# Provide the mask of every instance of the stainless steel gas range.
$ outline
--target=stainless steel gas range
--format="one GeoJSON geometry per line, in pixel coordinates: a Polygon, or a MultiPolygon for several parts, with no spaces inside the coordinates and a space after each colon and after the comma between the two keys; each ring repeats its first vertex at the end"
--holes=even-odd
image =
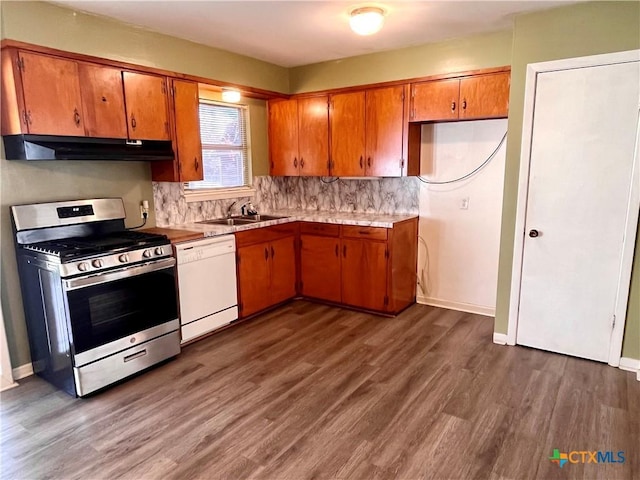
{"type": "Polygon", "coordinates": [[[116,198],[97,199],[12,206],[11,210],[16,243],[17,258],[34,373],[74,396],[85,396],[180,353],[180,342],[175,275],[175,264],[170,243],[165,236],[127,230],[124,223],[125,213],[122,199],[116,198]]]}

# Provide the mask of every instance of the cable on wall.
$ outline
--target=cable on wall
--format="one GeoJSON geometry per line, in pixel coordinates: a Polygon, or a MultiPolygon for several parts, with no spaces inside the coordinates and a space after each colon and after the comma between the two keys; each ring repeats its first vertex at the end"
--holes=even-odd
{"type": "Polygon", "coordinates": [[[505,133],[500,141],[498,145],[490,155],[476,168],[470,172],[460,177],[451,180],[443,181],[434,181],[426,179],[420,176],[416,176],[420,181],[427,184],[438,185],[450,184],[464,180],[472,176],[481,170],[493,159],[504,143],[506,139],[508,131],[505,131],[505,133]]]}
{"type": "Polygon", "coordinates": [[[328,184],[334,183],[339,180],[339,177],[334,177],[333,179],[326,181],[328,180],[324,180],[324,177],[320,177],[320,181],[323,183],[328,184]]]}

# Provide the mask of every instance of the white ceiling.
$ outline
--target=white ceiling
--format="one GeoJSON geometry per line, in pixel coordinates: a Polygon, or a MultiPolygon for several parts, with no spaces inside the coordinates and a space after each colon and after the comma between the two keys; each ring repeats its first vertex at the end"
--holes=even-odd
{"type": "Polygon", "coordinates": [[[77,10],[102,15],[169,35],[256,58],[285,67],[296,66],[439,41],[479,33],[509,29],[516,14],[576,2],[539,0],[535,1],[389,1],[379,2],[305,1],[116,1],[56,0],[55,3],[77,10]],[[351,32],[348,25],[349,10],[361,5],[380,5],[388,12],[383,30],[374,36],[362,37],[351,32]]]}

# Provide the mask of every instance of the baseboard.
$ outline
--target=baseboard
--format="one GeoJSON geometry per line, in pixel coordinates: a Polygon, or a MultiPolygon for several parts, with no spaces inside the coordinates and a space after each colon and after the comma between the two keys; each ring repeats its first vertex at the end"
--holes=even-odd
{"type": "Polygon", "coordinates": [[[495,308],[460,302],[454,302],[430,297],[418,296],[416,297],[417,303],[423,304],[431,306],[466,312],[485,316],[494,317],[495,315],[495,308]]]}
{"type": "Polygon", "coordinates": [[[637,380],[640,381],[640,359],[635,359],[627,357],[620,357],[619,368],[626,371],[637,372],[637,380]]]}
{"type": "Polygon", "coordinates": [[[33,375],[33,367],[31,363],[28,363],[12,369],[12,374],[14,379],[17,380],[33,375]]]}
{"type": "Polygon", "coordinates": [[[505,334],[494,332],[493,335],[493,343],[500,345],[507,345],[507,335],[505,334]]]}

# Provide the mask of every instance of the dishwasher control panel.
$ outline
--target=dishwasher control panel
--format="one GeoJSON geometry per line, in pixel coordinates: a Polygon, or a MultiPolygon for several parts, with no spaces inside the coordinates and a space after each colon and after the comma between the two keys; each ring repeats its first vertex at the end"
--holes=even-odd
{"type": "Polygon", "coordinates": [[[218,236],[177,245],[176,246],[176,258],[178,265],[197,261],[235,252],[235,237],[231,235],[218,236]]]}

